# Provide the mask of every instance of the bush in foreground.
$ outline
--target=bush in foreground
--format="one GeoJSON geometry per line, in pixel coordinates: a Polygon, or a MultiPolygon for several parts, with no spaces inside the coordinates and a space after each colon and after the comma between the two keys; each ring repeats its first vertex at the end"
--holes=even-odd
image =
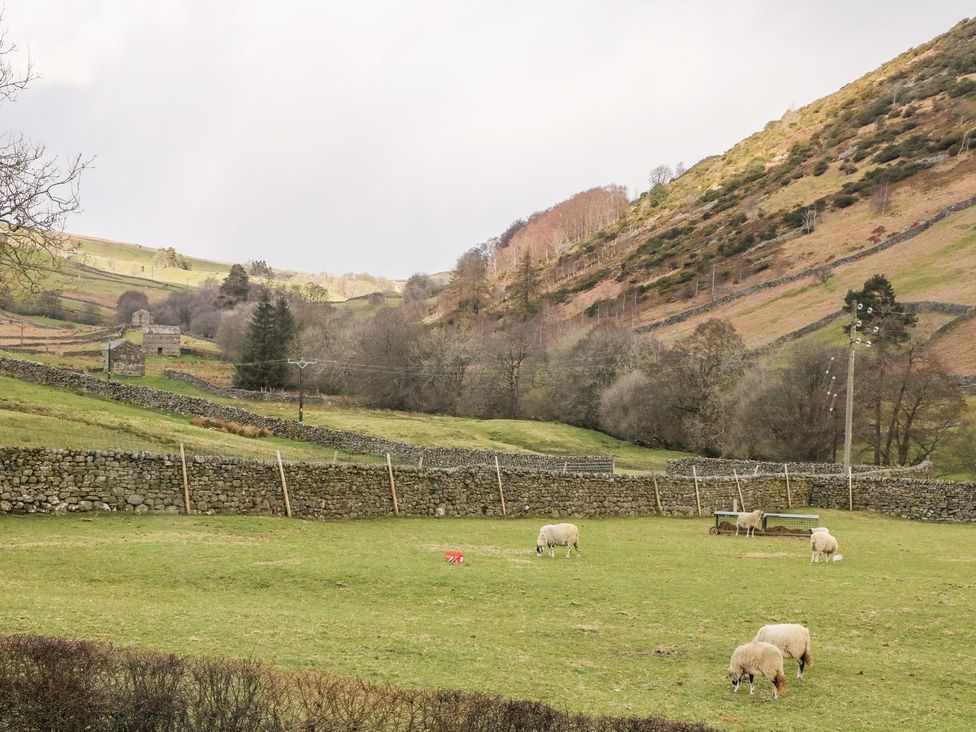
{"type": "Polygon", "coordinates": [[[681,723],[658,718],[591,717],[567,714],[544,704],[449,690],[427,691],[401,690],[326,674],[278,671],[252,660],[188,657],[119,648],[95,642],[35,636],[0,636],[0,729],[4,732],[80,732],[87,729],[114,732],[368,732],[708,732],[703,724],[681,723]]]}

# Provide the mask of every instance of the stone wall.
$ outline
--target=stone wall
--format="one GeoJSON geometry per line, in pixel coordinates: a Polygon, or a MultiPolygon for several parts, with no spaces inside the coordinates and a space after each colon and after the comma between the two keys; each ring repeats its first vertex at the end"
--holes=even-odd
{"type": "MultiPolygon", "coordinates": [[[[254,391],[221,386],[185,371],[170,369],[166,369],[162,372],[164,377],[190,384],[201,390],[228,398],[287,403],[296,403],[300,400],[298,394],[281,391],[254,391]]],[[[305,393],[304,398],[304,403],[332,404],[334,401],[322,395],[305,393]]],[[[183,349],[185,353],[188,349],[183,349]]]]}
{"type": "MultiPolygon", "coordinates": [[[[52,513],[105,510],[134,512],[175,513],[183,510],[181,458],[141,452],[58,450],[38,448],[0,448],[0,513],[52,513]]],[[[507,468],[501,471],[509,516],[638,516],[658,513],[653,477],[529,471],[507,468]]],[[[284,462],[294,516],[323,519],[382,517],[394,514],[386,465],[284,462]]],[[[196,456],[188,458],[188,480],[192,511],[207,513],[263,513],[281,515],[285,512],[277,463],[272,462],[196,456]]],[[[495,469],[484,466],[438,469],[397,466],[394,471],[401,516],[459,516],[502,515],[495,469]]],[[[664,515],[688,516],[697,514],[694,485],[691,479],[659,476],[656,480],[664,515]]],[[[747,505],[786,506],[782,482],[774,478],[758,478],[742,482],[747,505]]],[[[730,507],[736,491],[733,481],[712,480],[698,486],[704,514],[730,507]]]]}
{"type": "Polygon", "coordinates": [[[98,379],[73,371],[17,359],[0,358],[0,375],[11,377],[81,393],[95,394],[123,403],[191,416],[203,416],[267,429],[280,437],[319,444],[348,453],[384,456],[389,453],[396,461],[418,463],[422,457],[426,465],[446,467],[476,464],[494,464],[496,457],[501,465],[529,469],[565,470],[569,472],[613,472],[613,458],[606,456],[559,456],[531,453],[514,453],[458,448],[434,448],[408,444],[373,436],[305,424],[297,421],[259,415],[241,408],[212,402],[206,399],[136,385],[98,379]]]}
{"type": "Polygon", "coordinates": [[[634,329],[638,333],[655,331],[700,315],[754,293],[804,279],[862,259],[914,238],[935,224],[953,214],[976,205],[976,196],[941,209],[935,215],[893,235],[876,245],[810,269],[758,283],[752,286],[736,291],[707,303],[684,310],[660,320],[640,326],[634,329]]]}
{"type": "MultiPolygon", "coordinates": [[[[785,464],[791,475],[809,474],[820,475],[828,474],[843,475],[843,465],[835,463],[790,462],[786,463],[764,461],[689,457],[669,460],[666,466],[666,474],[677,476],[693,476],[693,466],[699,476],[733,476],[733,470],[740,476],[757,474],[783,475],[785,464]]],[[[926,461],[918,465],[904,467],[898,466],[852,465],[852,473],[872,473],[891,476],[930,477],[933,466],[931,462],[926,461]]]]}
{"type": "MultiPolygon", "coordinates": [[[[0,448],[0,513],[54,513],[94,511],[177,513],[184,509],[180,458],[140,452],[58,450],[39,448],[0,448]]],[[[644,515],[697,516],[694,479],[678,476],[568,474],[505,468],[502,475],[509,516],[570,517],[640,516],[644,515]]],[[[326,519],[374,518],[394,515],[386,466],[288,462],[284,464],[294,516],[303,518],[326,519]]],[[[277,465],[272,462],[196,456],[188,458],[189,493],[193,513],[284,515],[285,511],[277,465]]],[[[501,516],[501,505],[494,469],[482,466],[447,469],[422,469],[398,466],[394,471],[401,516],[501,516]]],[[[854,507],[916,519],[962,522],[976,522],[976,484],[858,475],[853,480],[854,507]]],[[[847,507],[847,482],[843,477],[805,474],[791,480],[795,506],[810,505],[833,508],[847,507]]],[[[779,475],[740,478],[745,507],[779,512],[787,508],[785,482],[779,475]]],[[[707,477],[697,482],[703,515],[730,508],[738,493],[734,479],[707,477]]]]}

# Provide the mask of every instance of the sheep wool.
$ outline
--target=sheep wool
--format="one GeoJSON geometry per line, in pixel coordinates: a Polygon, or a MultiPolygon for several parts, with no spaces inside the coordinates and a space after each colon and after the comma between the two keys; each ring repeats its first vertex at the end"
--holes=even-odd
{"type": "Polygon", "coordinates": [[[748,676],[750,688],[750,695],[754,693],[754,677],[759,674],[770,680],[774,687],[773,698],[779,698],[780,693],[786,693],[786,679],[783,666],[783,656],[779,648],[770,643],[753,641],[736,648],[731,657],[728,674],[734,692],[738,692],[743,677],[748,676]]]}
{"type": "Polygon", "coordinates": [[[549,548],[550,558],[555,556],[555,546],[567,546],[567,559],[571,556],[573,549],[575,549],[578,557],[580,556],[579,541],[579,530],[576,525],[567,523],[548,524],[541,527],[536,544],[536,556],[542,556],[545,548],[549,548]]]}
{"type": "Polygon", "coordinates": [[[805,667],[812,664],[810,632],[804,625],[789,623],[782,624],[772,624],[761,626],[753,641],[771,643],[781,650],[783,656],[795,659],[798,663],[797,679],[803,678],[805,667]]]}
{"type": "Polygon", "coordinates": [[[811,563],[819,563],[821,560],[829,564],[833,557],[839,550],[839,545],[837,539],[832,535],[822,532],[816,532],[811,535],[811,563]]]}
{"type": "Polygon", "coordinates": [[[754,538],[755,529],[761,524],[764,513],[761,509],[747,513],[743,512],[738,514],[736,522],[736,535],[738,535],[740,528],[746,529],[746,535],[749,536],[751,531],[754,538]]]}

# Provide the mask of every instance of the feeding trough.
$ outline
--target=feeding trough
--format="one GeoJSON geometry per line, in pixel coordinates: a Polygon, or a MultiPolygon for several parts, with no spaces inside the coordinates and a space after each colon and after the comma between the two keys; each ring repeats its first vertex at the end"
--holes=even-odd
{"type": "MultiPolygon", "coordinates": [[[[766,536],[800,537],[806,538],[810,536],[810,529],[819,525],[819,514],[765,513],[756,533],[766,536]]],[[[711,535],[736,534],[736,519],[740,513],[732,511],[714,511],[715,525],[708,530],[711,535]]]]}

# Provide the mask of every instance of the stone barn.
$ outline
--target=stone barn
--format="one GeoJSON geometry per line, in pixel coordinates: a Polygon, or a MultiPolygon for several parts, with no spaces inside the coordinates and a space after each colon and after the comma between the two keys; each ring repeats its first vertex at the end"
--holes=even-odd
{"type": "Polygon", "coordinates": [[[129,376],[145,376],[145,355],[143,349],[129,341],[124,339],[109,341],[103,349],[103,368],[108,373],[129,376]]]}
{"type": "Polygon", "coordinates": [[[180,356],[181,352],[180,346],[181,332],[180,326],[160,325],[153,325],[143,326],[143,349],[147,355],[168,356],[180,356]]]}
{"type": "Polygon", "coordinates": [[[138,326],[140,327],[154,324],[154,317],[152,313],[144,309],[139,309],[132,314],[131,323],[134,326],[138,326]]]}

